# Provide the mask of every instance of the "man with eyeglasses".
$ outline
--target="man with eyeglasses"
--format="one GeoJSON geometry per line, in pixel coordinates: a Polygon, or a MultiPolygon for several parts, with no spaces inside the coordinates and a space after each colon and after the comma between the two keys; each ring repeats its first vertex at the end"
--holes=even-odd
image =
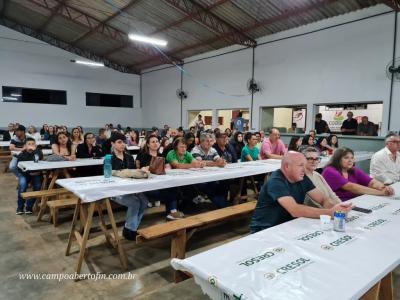
{"type": "Polygon", "coordinates": [[[385,147],[374,154],[371,159],[370,172],[371,176],[377,179],[387,185],[400,181],[400,141],[400,136],[394,133],[389,133],[385,139],[385,147]]]}
{"type": "Polygon", "coordinates": [[[273,172],[269,180],[262,187],[252,219],[250,227],[252,233],[274,226],[281,224],[299,217],[318,218],[322,215],[332,215],[337,210],[348,212],[352,207],[351,203],[340,203],[333,205],[325,195],[319,191],[305,174],[306,159],[304,155],[298,152],[290,151],[283,157],[281,164],[281,168],[273,172]],[[306,195],[319,204],[324,208],[317,208],[304,205],[306,195]]]}

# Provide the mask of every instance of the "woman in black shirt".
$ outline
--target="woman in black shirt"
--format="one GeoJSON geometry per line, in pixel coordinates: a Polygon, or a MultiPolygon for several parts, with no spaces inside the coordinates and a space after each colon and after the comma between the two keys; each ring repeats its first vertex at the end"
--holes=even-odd
{"type": "MultiPolygon", "coordinates": [[[[78,158],[100,158],[104,156],[102,150],[99,146],[95,145],[95,134],[89,132],[84,135],[84,143],[77,145],[76,156],[78,158]]],[[[102,175],[102,166],[88,166],[86,167],[82,167],[77,169],[78,174],[83,177],[88,176],[102,175]]]]}
{"type": "MultiPolygon", "coordinates": [[[[177,201],[175,196],[177,193],[177,188],[171,188],[169,189],[156,190],[145,192],[146,196],[151,199],[157,199],[164,200],[166,207],[167,220],[173,220],[183,218],[183,213],[177,211],[177,201]]],[[[139,153],[136,159],[136,168],[144,168],[148,169],[150,165],[152,157],[162,156],[159,152],[160,143],[157,136],[151,135],[147,137],[145,146],[139,153]]]]}

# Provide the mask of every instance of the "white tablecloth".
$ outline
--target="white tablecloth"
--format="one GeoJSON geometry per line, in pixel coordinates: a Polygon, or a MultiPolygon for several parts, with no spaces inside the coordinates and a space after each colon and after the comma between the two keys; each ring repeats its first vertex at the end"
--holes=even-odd
{"type": "Polygon", "coordinates": [[[242,177],[268,173],[272,172],[280,167],[276,164],[270,164],[265,161],[255,161],[251,162],[230,164],[224,168],[212,167],[207,167],[202,169],[172,170],[167,170],[167,175],[153,175],[148,179],[125,179],[117,177],[113,177],[109,180],[105,180],[103,176],[97,176],[80,178],[60,179],[56,181],[56,183],[72,192],[84,202],[90,202],[95,201],[109,197],[113,197],[121,195],[180,186],[242,177]]]}
{"type": "MultiPolygon", "coordinates": [[[[272,299],[293,300],[353,299],[357,299],[388,273],[400,264],[400,233],[400,200],[391,198],[363,195],[351,201],[361,207],[374,209],[372,214],[350,211],[346,225],[346,232],[325,231],[321,230],[320,221],[315,219],[299,218],[226,244],[183,260],[174,259],[170,262],[175,269],[188,271],[193,274],[196,282],[212,299],[272,299]]],[[[395,185],[396,194],[400,195],[400,183],[395,185]]]]}
{"type": "MultiPolygon", "coordinates": [[[[49,140],[46,140],[42,141],[36,141],[36,144],[39,145],[49,145],[50,143],[50,141],[49,140]]],[[[0,147],[8,147],[10,145],[10,141],[0,141],[0,147]]]]}
{"type": "Polygon", "coordinates": [[[103,159],[87,159],[77,159],[74,161],[61,161],[55,162],[43,161],[39,161],[37,164],[32,161],[27,161],[19,162],[18,165],[19,168],[24,171],[28,171],[49,170],[58,169],[71,168],[88,166],[101,165],[103,164],[103,159]]]}

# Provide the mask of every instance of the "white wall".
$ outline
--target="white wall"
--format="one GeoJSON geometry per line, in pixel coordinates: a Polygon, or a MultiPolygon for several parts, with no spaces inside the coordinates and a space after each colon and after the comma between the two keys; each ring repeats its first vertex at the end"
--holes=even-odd
{"type": "MultiPolygon", "coordinates": [[[[385,69],[392,57],[394,12],[296,37],[292,36],[390,11],[386,5],[380,5],[329,19],[260,39],[258,43],[274,41],[257,47],[255,53],[255,77],[264,87],[263,94],[255,94],[252,127],[257,129],[260,124],[260,107],[265,106],[277,106],[297,104],[307,104],[307,128],[311,128],[312,124],[314,104],[346,102],[383,101],[384,105],[383,118],[383,134],[387,127],[390,80],[386,79],[385,69]],[[287,37],[291,38],[276,41],[287,37]]],[[[246,82],[251,76],[252,50],[246,50],[186,64],[185,68],[192,76],[184,76],[183,88],[188,91],[188,99],[184,101],[184,114],[191,109],[215,109],[250,107],[250,96],[237,98],[221,94],[216,89],[231,94],[246,94],[246,82]]],[[[173,68],[160,71],[154,71],[143,75],[145,83],[155,81],[158,85],[144,86],[143,97],[145,121],[144,126],[157,125],[179,122],[179,101],[175,95],[176,89],[180,87],[180,73],[173,68]],[[154,109],[161,97],[162,110],[154,109]],[[153,113],[149,119],[149,111],[153,113]]],[[[391,129],[400,130],[400,118],[393,118],[395,112],[399,114],[400,83],[395,83],[392,110],[391,129]]],[[[188,59],[186,61],[221,53],[239,47],[235,46],[230,48],[188,59]]]]}
{"type": "Polygon", "coordinates": [[[23,124],[40,126],[44,123],[55,124],[64,124],[68,126],[99,127],[107,123],[120,124],[124,126],[142,127],[142,112],[140,108],[139,75],[125,74],[106,68],[91,68],[71,63],[70,59],[79,59],[78,56],[51,46],[40,41],[4,27],[0,26],[0,82],[2,86],[14,86],[63,90],[67,90],[67,105],[29,104],[0,102],[0,127],[6,126],[10,122],[16,121],[23,124]],[[134,108],[86,107],[85,92],[92,92],[134,95],[134,108]]]}

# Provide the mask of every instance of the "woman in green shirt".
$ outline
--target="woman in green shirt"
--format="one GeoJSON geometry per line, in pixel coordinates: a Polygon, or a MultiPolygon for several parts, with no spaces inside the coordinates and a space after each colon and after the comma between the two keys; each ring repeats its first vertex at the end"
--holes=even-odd
{"type": "Polygon", "coordinates": [[[172,168],[181,169],[197,168],[201,168],[205,166],[205,162],[201,161],[195,160],[190,152],[187,152],[187,146],[184,138],[180,137],[173,142],[173,150],[169,151],[166,157],[166,161],[170,164],[172,168]]]}

